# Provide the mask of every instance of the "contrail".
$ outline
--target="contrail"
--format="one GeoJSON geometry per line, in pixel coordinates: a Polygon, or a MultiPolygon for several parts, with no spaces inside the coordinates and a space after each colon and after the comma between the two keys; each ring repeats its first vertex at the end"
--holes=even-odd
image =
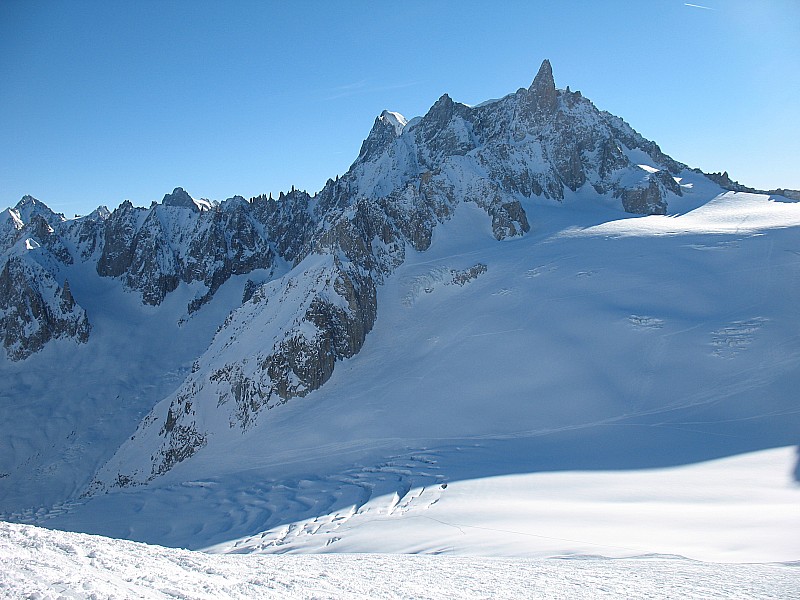
{"type": "Polygon", "coordinates": [[[708,10],[718,10],[713,8],[705,6],[694,4],[688,3],[684,3],[685,6],[691,7],[708,10]]]}

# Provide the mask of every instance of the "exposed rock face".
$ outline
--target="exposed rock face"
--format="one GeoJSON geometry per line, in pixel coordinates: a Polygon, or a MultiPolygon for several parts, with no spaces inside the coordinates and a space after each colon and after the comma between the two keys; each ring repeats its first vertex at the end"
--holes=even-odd
{"type": "Polygon", "coordinates": [[[669,192],[678,196],[683,196],[680,187],[668,171],[657,171],[647,176],[647,186],[623,189],[621,193],[623,206],[626,211],[635,214],[666,214],[667,208],[665,198],[669,192]]]}
{"type": "Polygon", "coordinates": [[[551,64],[546,58],[541,65],[537,74],[528,90],[529,94],[529,101],[532,111],[538,111],[546,115],[552,115],[558,109],[558,97],[553,76],[551,64]]]}
{"type": "Polygon", "coordinates": [[[130,268],[135,250],[134,240],[140,225],[144,220],[146,209],[135,208],[130,201],[125,201],[118,208],[114,210],[105,222],[104,231],[104,242],[102,246],[102,253],[98,260],[96,269],[99,275],[113,277],[122,275],[130,268]]]}
{"type": "Polygon", "coordinates": [[[47,270],[34,261],[28,259],[23,255],[16,254],[8,256],[0,271],[0,331],[7,356],[12,360],[23,359],[40,350],[52,339],[69,338],[82,343],[88,340],[90,326],[84,310],[76,304],[67,282],[61,288],[47,270]]]}
{"type": "Polygon", "coordinates": [[[60,228],[64,230],[64,237],[70,240],[74,243],[77,255],[74,259],[84,262],[98,259],[95,255],[103,246],[104,236],[104,221],[110,217],[111,213],[105,206],[101,206],[85,217],[64,222],[60,228]]]}
{"type": "Polygon", "coordinates": [[[188,208],[194,212],[200,212],[200,209],[188,193],[182,187],[176,187],[171,194],[166,194],[162,201],[162,206],[171,206],[188,208]]]}
{"type": "Polygon", "coordinates": [[[141,290],[144,304],[159,305],[166,295],[177,287],[179,281],[177,273],[177,260],[167,240],[156,210],[151,210],[147,215],[142,225],[133,237],[131,248],[131,260],[124,274],[124,281],[128,288],[141,290]]]}
{"type": "Polygon", "coordinates": [[[63,226],[65,219],[31,196],[26,196],[13,208],[0,212],[0,324],[0,335],[6,356],[9,360],[21,360],[40,350],[52,339],[71,339],[81,344],[88,340],[90,326],[84,309],[76,303],[66,279],[62,288],[56,280],[60,269],[73,264],[73,257],[58,232],[63,226]]]}
{"type": "Polygon", "coordinates": [[[0,213],[0,252],[5,252],[14,245],[21,235],[21,231],[24,226],[19,214],[15,209],[9,208],[0,213]]]}
{"type": "Polygon", "coordinates": [[[122,276],[126,288],[140,292],[145,304],[157,305],[182,282],[202,281],[207,291],[191,303],[188,308],[191,313],[211,299],[220,286],[233,275],[248,273],[256,269],[270,269],[274,260],[274,253],[251,204],[242,197],[235,197],[207,210],[202,210],[181,187],[165,197],[164,204],[155,204],[148,209],[135,208],[128,202],[124,203],[104,221],[104,241],[97,265],[98,275],[110,277],[122,276]]]}

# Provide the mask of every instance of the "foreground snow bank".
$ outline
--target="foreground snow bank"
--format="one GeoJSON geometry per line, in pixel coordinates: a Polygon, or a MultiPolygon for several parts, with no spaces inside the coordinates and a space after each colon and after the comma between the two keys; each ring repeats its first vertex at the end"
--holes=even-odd
{"type": "Polygon", "coordinates": [[[31,526],[0,523],[0,596],[34,598],[315,598],[474,598],[497,597],[558,598],[642,598],[663,597],[790,598],[800,593],[800,574],[796,566],[775,564],[723,565],[660,557],[620,560],[585,558],[578,560],[540,560],[368,554],[364,555],[260,556],[221,556],[171,549],[120,540],[42,529],[31,526]]]}

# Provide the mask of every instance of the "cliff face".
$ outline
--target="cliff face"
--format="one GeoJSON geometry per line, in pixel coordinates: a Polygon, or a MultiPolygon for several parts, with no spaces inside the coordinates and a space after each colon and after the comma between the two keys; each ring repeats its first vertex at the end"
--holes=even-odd
{"type": "MultiPolygon", "coordinates": [[[[26,259],[24,255],[12,255],[7,258],[0,272],[0,330],[3,336],[3,345],[10,360],[21,360],[42,349],[51,339],[72,339],[80,343],[86,343],[91,329],[85,311],[76,304],[67,281],[60,287],[49,272],[34,261],[26,259]]],[[[33,244],[32,240],[25,240],[26,244],[33,244]]]]}
{"type": "Polygon", "coordinates": [[[73,264],[72,254],[56,231],[65,221],[63,215],[57,215],[40,202],[26,195],[13,209],[7,209],[0,214],[0,247],[4,251],[0,256],[0,334],[7,357],[11,360],[21,360],[40,350],[52,339],[72,339],[81,344],[87,341],[91,328],[85,311],[74,300],[67,279],[58,277],[60,268],[73,264]]]}

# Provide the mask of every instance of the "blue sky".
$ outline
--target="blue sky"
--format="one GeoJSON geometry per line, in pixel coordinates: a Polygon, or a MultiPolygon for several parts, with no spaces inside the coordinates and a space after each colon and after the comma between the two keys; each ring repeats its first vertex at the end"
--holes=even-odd
{"type": "Polygon", "coordinates": [[[239,193],[245,197],[297,187],[313,193],[352,163],[376,116],[385,108],[411,117],[423,114],[443,92],[468,105],[499,97],[529,84],[544,57],[551,59],[557,86],[580,90],[599,107],[620,116],[676,159],[708,171],[728,170],[732,177],[755,188],[800,187],[800,1],[711,0],[688,3],[673,0],[521,2],[255,2],[48,2],[4,0],[0,12],[0,207],[12,205],[28,192],[71,217],[105,203],[112,209],[125,199],[144,206],[180,185],[194,196],[220,200],[239,193]]]}

